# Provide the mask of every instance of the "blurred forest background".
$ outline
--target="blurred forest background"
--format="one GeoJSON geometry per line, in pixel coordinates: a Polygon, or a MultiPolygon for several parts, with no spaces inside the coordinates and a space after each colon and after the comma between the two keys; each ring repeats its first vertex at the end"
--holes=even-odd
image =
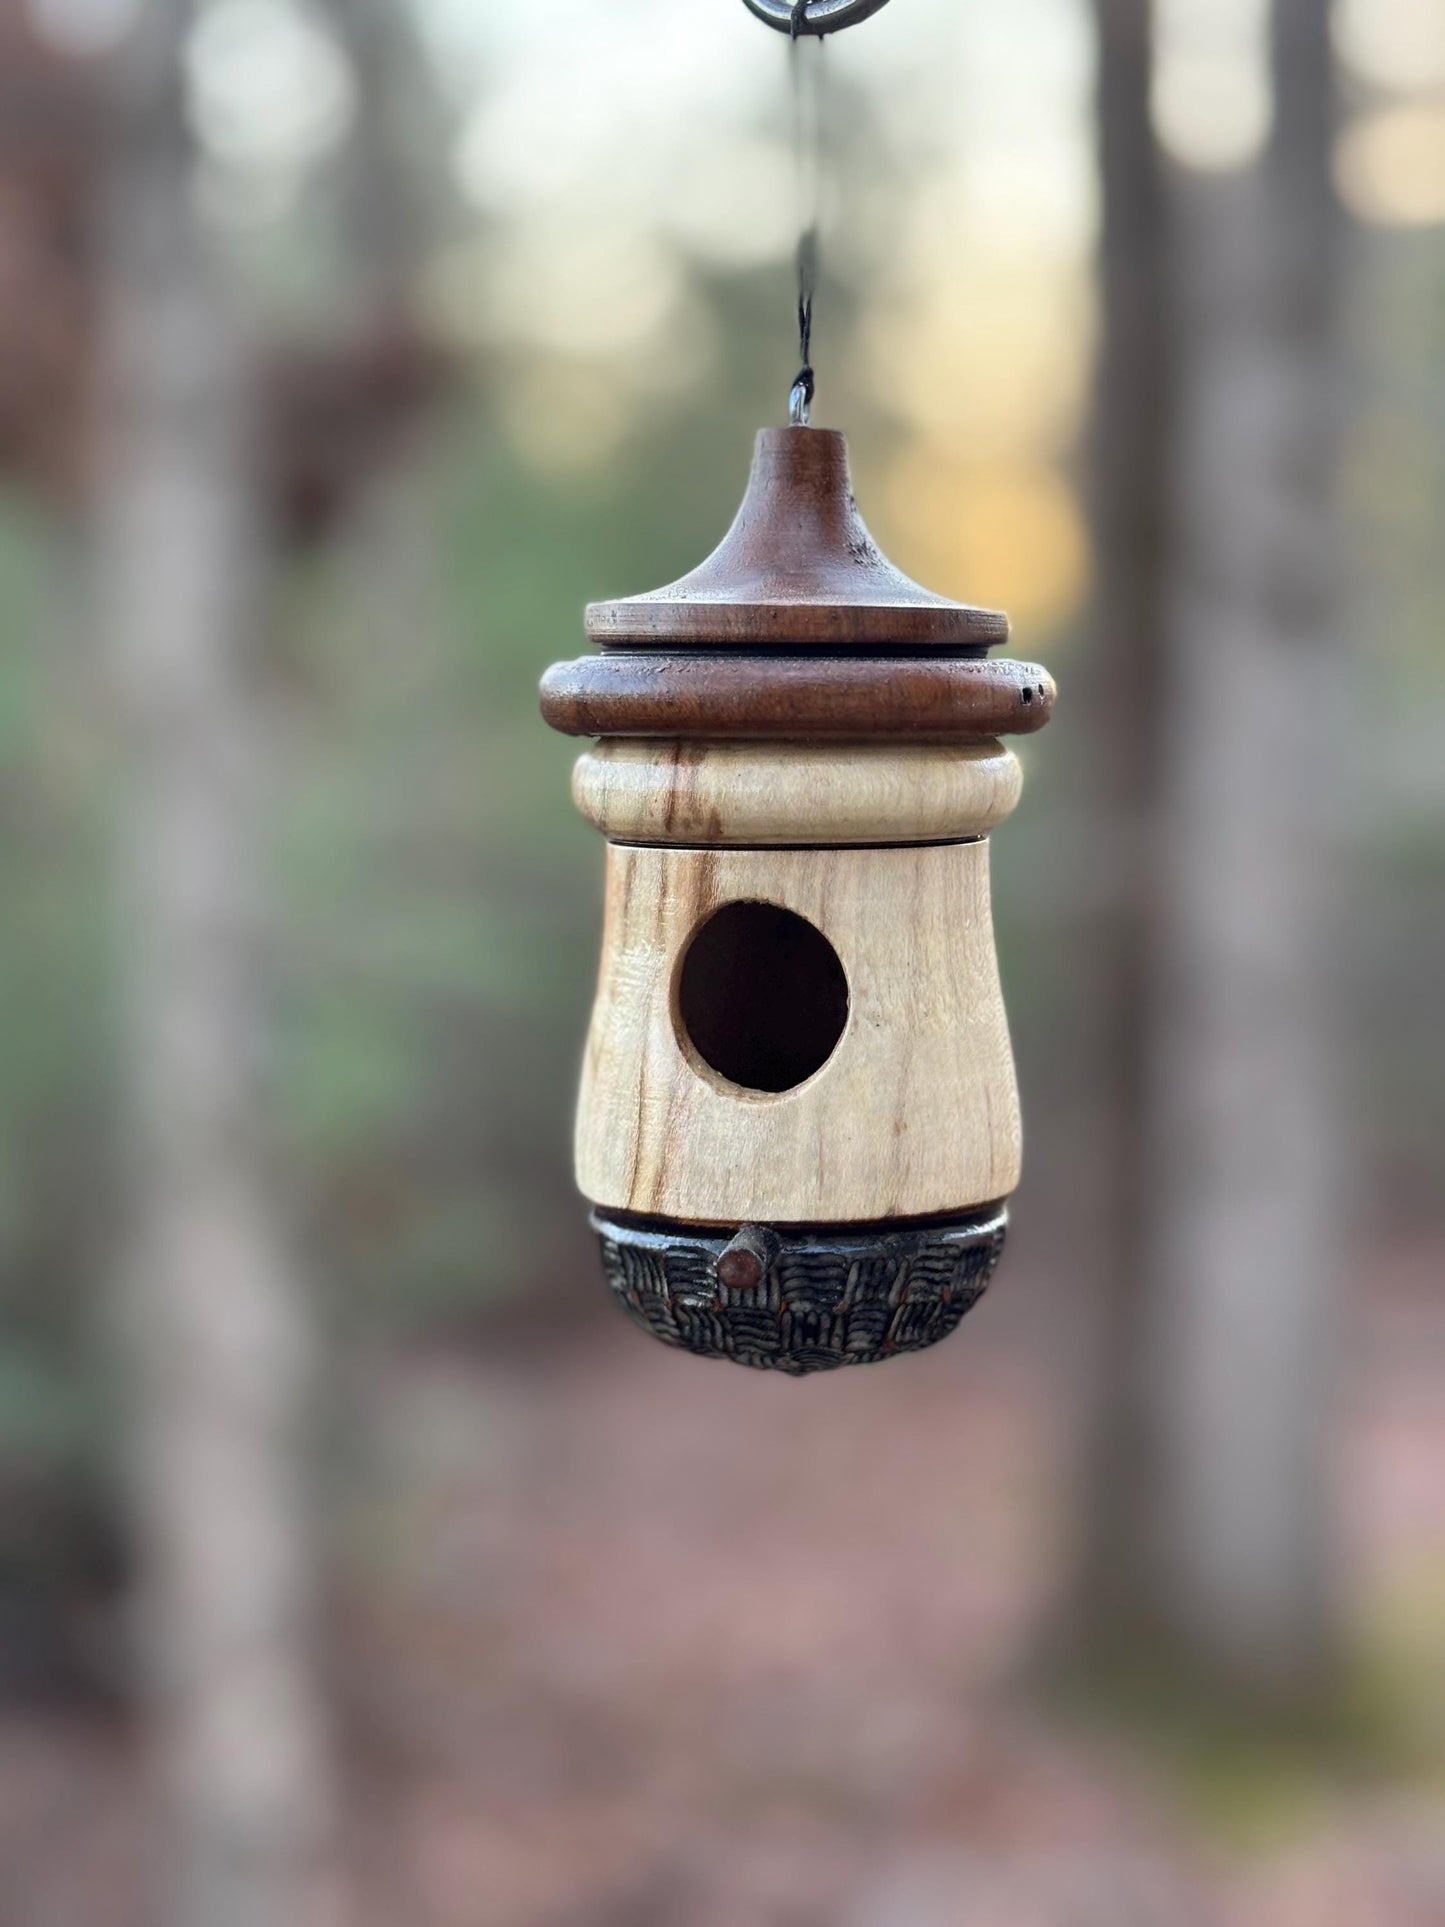
{"type": "Polygon", "coordinates": [[[1005,609],[1062,694],[994,868],[1031,1157],[1003,1277],[951,1346],[880,1372],[780,1385],[649,1348],[608,1306],[568,1167],[570,1102],[599,941],[601,850],[568,804],[569,749],[535,717],[540,670],[580,648],[581,604],[667,581],[713,546],[738,500],[753,430],[786,406],[796,220],[786,47],[731,0],[0,0],[0,1917],[33,1927],[413,1922],[440,1927],[1175,1927],[1438,1927],[1445,1919],[1445,889],[1445,4],[1423,0],[904,0],[825,48],[830,158],[815,420],[848,428],[862,509],[888,552],[932,587],[1005,609]]]}

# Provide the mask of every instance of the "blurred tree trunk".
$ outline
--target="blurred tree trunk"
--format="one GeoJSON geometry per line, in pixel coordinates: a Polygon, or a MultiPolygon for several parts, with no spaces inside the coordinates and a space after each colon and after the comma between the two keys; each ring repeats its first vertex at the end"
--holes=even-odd
{"type": "Polygon", "coordinates": [[[1106,1338],[1110,1394],[1101,1433],[1084,1617],[1094,1630],[1134,1636],[1144,1624],[1196,1667],[1245,1689],[1295,1699],[1322,1686],[1332,1657],[1326,1467],[1341,1255],[1341,1115],[1331,1075],[1334,845],[1347,742],[1339,721],[1332,496],[1338,408],[1335,350],[1338,219],[1329,173],[1334,91],[1327,9],[1316,0],[1274,0],[1276,127],[1264,165],[1233,177],[1161,180],[1147,128],[1149,73],[1140,0],[1100,0],[1108,342],[1101,385],[1105,652],[1136,685],[1110,721],[1109,751],[1121,757],[1130,871],[1111,1027],[1113,1151],[1130,1162],[1110,1233],[1116,1275],[1106,1338]],[[1152,416],[1128,391],[1134,366],[1166,405],[1152,416]],[[1152,279],[1151,317],[1138,309],[1138,277],[1152,279]],[[1172,378],[1159,331],[1176,329],[1172,378]],[[1112,634],[1119,620],[1145,625],[1129,639],[1112,634]]]}
{"type": "Polygon", "coordinates": [[[393,0],[327,0],[327,12],[339,43],[346,51],[356,89],[356,114],[344,157],[347,254],[357,280],[356,307],[398,325],[405,317],[436,226],[435,211],[419,180],[421,129],[435,139],[436,104],[426,77],[415,17],[393,0]]]}
{"type": "Polygon", "coordinates": [[[1149,1578],[1139,1522],[1149,1513],[1148,1353],[1137,1338],[1145,1315],[1148,1037],[1155,943],[1152,885],[1158,866],[1162,641],[1167,622],[1169,497],[1175,458],[1175,371],[1168,188],[1150,117],[1153,0],[1095,0],[1098,59],[1097,108],[1103,200],[1101,271],[1103,323],[1090,463],[1098,583],[1089,652],[1078,673],[1091,753],[1086,781],[1107,875],[1077,1005],[1089,1087],[1097,1096],[1097,1124],[1088,1147],[1094,1219],[1088,1244],[1100,1257],[1093,1282],[1101,1300],[1093,1380],[1107,1391],[1095,1414],[1083,1535],[1082,1610],[1074,1624],[1089,1644],[1109,1640],[1148,1594],[1149,1578]]]}
{"type": "Polygon", "coordinates": [[[103,217],[105,430],[98,499],[100,601],[126,752],[119,905],[128,994],[128,1214],[121,1312],[130,1373],[130,1430],[141,1561],[138,1619],[162,1795],[163,1917],[181,1927],[297,1927],[330,1919],[331,1769],[309,1649],[314,1544],[301,1467],[311,1354],[307,1320],[263,1169],[258,1123],[260,844],[264,738],[257,657],[269,562],[254,458],[251,355],[196,213],[180,72],[189,0],[145,0],[134,35],[115,63],[115,142],[103,217]]]}
{"type": "Polygon", "coordinates": [[[1340,222],[1330,174],[1335,107],[1329,9],[1316,0],[1274,0],[1275,129],[1263,167],[1236,179],[1180,183],[1181,285],[1186,371],[1177,491],[1178,532],[1165,755],[1163,925],[1154,1049],[1151,1381],[1158,1445],[1155,1538],[1164,1618],[1217,1673],[1284,1698],[1312,1695],[1327,1681],[1333,1646],[1328,1457],[1345,1225],[1341,1198],[1343,1113],[1335,1082],[1338,816],[1347,788],[1348,739],[1340,713],[1338,529],[1333,514],[1340,402],[1336,331],[1340,222]]]}

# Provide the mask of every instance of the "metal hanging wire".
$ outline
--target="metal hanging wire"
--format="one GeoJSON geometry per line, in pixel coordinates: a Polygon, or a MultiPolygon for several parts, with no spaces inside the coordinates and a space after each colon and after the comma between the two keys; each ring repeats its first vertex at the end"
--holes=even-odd
{"type": "Polygon", "coordinates": [[[822,217],[824,129],[822,56],[822,38],[868,19],[886,5],[888,0],[743,0],[749,11],[764,23],[790,36],[793,80],[794,128],[800,222],[800,237],[797,258],[797,319],[800,365],[789,394],[788,418],[791,426],[808,427],[816,383],[811,357],[814,300],[818,273],[819,240],[822,217]],[[803,39],[817,40],[816,48],[804,50],[803,39]]]}
{"type": "Polygon", "coordinates": [[[768,25],[795,38],[806,35],[820,37],[837,32],[866,20],[887,4],[887,0],[743,0],[749,11],[768,25]]]}

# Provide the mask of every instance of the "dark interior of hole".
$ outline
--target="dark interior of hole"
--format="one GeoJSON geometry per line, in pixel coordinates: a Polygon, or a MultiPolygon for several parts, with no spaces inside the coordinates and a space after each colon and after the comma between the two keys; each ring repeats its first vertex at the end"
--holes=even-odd
{"type": "Polygon", "coordinates": [[[771,1093],[785,1092],[804,1082],[827,1062],[842,1035],[848,1012],[848,984],[839,957],[822,933],[798,914],[762,902],[739,902],[720,909],[697,932],[683,960],[678,989],[679,1018],[695,1050],[712,1069],[742,1088],[771,1093]]]}

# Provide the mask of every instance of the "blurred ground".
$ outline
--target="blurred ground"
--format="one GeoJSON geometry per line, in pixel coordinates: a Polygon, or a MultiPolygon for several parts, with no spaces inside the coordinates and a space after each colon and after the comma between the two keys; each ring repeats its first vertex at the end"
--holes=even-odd
{"type": "MultiPolygon", "coordinates": [[[[1013,1271],[952,1344],[888,1369],[795,1385],[669,1355],[601,1310],[569,1346],[527,1329],[487,1333],[473,1346],[391,1356],[364,1395],[369,1447],[342,1552],[347,1601],[335,1646],[353,1810],[356,1922],[448,1927],[1209,1927],[1437,1927],[1445,1918],[1442,1614],[1445,1603],[1445,1309],[1434,1291],[1445,1250],[1384,1249],[1359,1290],[1342,1440],[1348,1562],[1361,1655],[1358,1701],[1333,1738],[1235,1735],[1177,1715],[1138,1730],[1046,1699],[1028,1684],[1065,1538],[1070,1349],[1041,1279],[1013,1271]]],[[[124,1727],[50,1718],[0,1731],[0,1871],[7,1919],[33,1927],[141,1927],[137,1761],[124,1727]]]]}

